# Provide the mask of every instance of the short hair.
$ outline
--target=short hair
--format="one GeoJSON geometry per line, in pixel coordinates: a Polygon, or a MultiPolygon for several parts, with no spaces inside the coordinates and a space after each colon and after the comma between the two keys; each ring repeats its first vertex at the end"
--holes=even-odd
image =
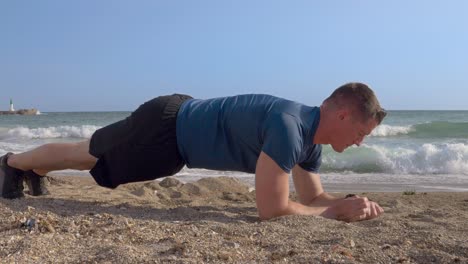
{"type": "Polygon", "coordinates": [[[352,82],[343,85],[336,89],[324,102],[338,108],[348,107],[350,106],[354,112],[358,112],[357,113],[363,122],[372,119],[374,119],[379,125],[382,121],[387,113],[381,106],[375,94],[371,88],[367,85],[363,83],[356,82],[352,82]]]}

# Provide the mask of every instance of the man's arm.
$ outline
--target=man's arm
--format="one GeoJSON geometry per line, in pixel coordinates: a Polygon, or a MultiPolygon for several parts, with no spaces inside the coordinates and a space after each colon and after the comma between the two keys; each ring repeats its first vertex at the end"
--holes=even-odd
{"type": "Polygon", "coordinates": [[[306,171],[296,164],[292,171],[293,180],[296,191],[300,202],[305,205],[311,205],[312,203],[316,206],[329,206],[338,200],[342,200],[324,192],[320,179],[320,175],[306,171]]]}
{"type": "MultiPolygon", "coordinates": [[[[332,218],[347,221],[351,221],[364,220],[370,211],[369,206],[369,202],[366,198],[344,199],[330,206],[326,203],[322,204],[317,202],[317,198],[323,191],[320,184],[313,193],[318,194],[312,202],[310,206],[295,202],[289,200],[289,175],[278,166],[275,161],[262,151],[257,162],[255,182],[256,190],[256,200],[259,217],[264,220],[284,215],[321,215],[328,218],[332,218]]],[[[308,198],[304,191],[302,197],[308,198]]],[[[303,186],[303,190],[307,190],[307,186],[303,186]]],[[[324,196],[326,201],[329,198],[324,196]]],[[[315,182],[312,179],[311,183],[315,182]]]]}
{"type": "Polygon", "coordinates": [[[259,216],[262,220],[264,220],[279,216],[292,214],[307,215],[319,215],[327,209],[326,207],[310,207],[289,200],[289,175],[278,166],[275,161],[271,159],[268,155],[261,151],[256,167],[255,188],[256,186],[256,199],[259,216]]]}
{"type": "Polygon", "coordinates": [[[377,203],[370,201],[365,197],[356,196],[352,198],[338,198],[324,192],[320,179],[320,175],[306,171],[296,164],[292,171],[293,179],[296,191],[298,195],[299,199],[302,204],[314,207],[328,207],[328,209],[321,215],[330,218],[346,221],[353,221],[371,219],[377,217],[384,212],[383,210],[377,203]],[[364,201],[366,205],[366,216],[361,215],[357,217],[349,217],[343,207],[349,202],[357,199],[359,199],[364,201]]]}

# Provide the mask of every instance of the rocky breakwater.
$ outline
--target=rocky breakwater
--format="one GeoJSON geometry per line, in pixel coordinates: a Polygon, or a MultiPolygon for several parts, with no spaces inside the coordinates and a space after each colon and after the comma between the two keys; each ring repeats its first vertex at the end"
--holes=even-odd
{"type": "Polygon", "coordinates": [[[38,110],[33,108],[34,109],[21,109],[14,111],[0,111],[0,115],[32,115],[36,115],[40,112],[38,110]]]}

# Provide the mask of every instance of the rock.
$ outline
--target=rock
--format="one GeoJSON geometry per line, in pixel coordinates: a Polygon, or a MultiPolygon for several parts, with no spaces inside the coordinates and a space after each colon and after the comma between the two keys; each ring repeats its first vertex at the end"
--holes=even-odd
{"type": "Polygon", "coordinates": [[[178,187],[183,185],[183,183],[176,179],[171,177],[167,177],[159,183],[159,185],[166,188],[173,187],[178,187]]]}

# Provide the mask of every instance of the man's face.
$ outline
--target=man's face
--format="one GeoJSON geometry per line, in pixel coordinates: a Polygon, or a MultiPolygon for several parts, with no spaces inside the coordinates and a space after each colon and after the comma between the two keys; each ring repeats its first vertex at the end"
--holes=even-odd
{"type": "Polygon", "coordinates": [[[361,121],[360,122],[360,118],[353,118],[350,114],[342,113],[338,118],[338,122],[336,126],[336,132],[332,139],[331,145],[334,151],[341,153],[347,148],[353,145],[359,146],[363,141],[365,137],[371,133],[374,128],[378,125],[376,120],[369,120],[365,122],[361,121]]]}

